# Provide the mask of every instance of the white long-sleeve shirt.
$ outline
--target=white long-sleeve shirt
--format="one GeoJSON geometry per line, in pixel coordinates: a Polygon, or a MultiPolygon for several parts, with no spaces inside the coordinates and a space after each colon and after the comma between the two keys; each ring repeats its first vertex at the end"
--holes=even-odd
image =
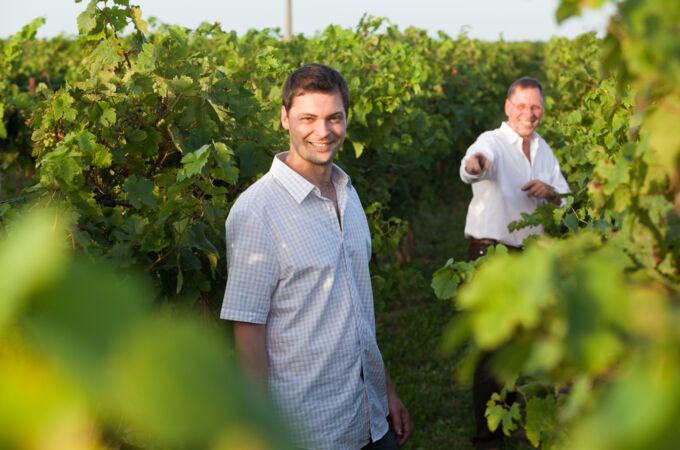
{"type": "Polygon", "coordinates": [[[556,192],[561,194],[569,192],[569,187],[560,170],[559,163],[548,145],[537,133],[533,133],[530,143],[531,163],[524,155],[522,149],[522,138],[504,121],[499,128],[484,133],[470,146],[461,162],[460,175],[463,182],[472,185],[473,196],[468,209],[465,230],[465,236],[481,239],[493,239],[510,246],[520,247],[527,236],[544,232],[541,226],[529,227],[510,233],[507,228],[510,223],[521,219],[521,212],[532,213],[539,204],[545,201],[527,195],[521,188],[527,182],[537,179],[551,186],[556,192]],[[489,169],[477,175],[467,174],[465,167],[468,157],[480,153],[491,163],[489,169]]]}

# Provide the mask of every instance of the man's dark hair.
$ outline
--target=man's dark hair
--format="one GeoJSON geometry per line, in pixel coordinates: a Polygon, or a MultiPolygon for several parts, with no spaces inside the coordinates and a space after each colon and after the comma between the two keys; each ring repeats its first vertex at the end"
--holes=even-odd
{"type": "Polygon", "coordinates": [[[346,82],[340,73],[334,69],[328,66],[320,64],[306,64],[293,72],[288,76],[284,84],[282,98],[282,104],[288,112],[293,104],[294,97],[302,94],[306,92],[340,93],[346,116],[350,105],[349,92],[346,82]]]}
{"type": "Polygon", "coordinates": [[[525,76],[516,80],[512,83],[508,89],[507,94],[507,99],[510,99],[514,94],[517,88],[523,88],[521,89],[532,88],[537,88],[543,98],[543,90],[542,86],[539,81],[531,77],[525,76]]]}

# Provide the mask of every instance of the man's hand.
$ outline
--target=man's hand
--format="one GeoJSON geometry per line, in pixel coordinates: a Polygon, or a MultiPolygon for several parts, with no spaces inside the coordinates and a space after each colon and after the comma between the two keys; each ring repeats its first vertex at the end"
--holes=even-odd
{"type": "Polygon", "coordinates": [[[467,158],[465,168],[466,172],[472,175],[477,175],[482,172],[486,171],[490,168],[490,164],[488,160],[480,153],[476,153],[467,158]]]}
{"type": "Polygon", "coordinates": [[[530,181],[522,186],[522,191],[524,191],[528,196],[551,201],[556,204],[559,204],[559,198],[555,190],[549,185],[539,180],[534,179],[530,181]]]}
{"type": "Polygon", "coordinates": [[[392,428],[396,435],[399,446],[401,446],[408,440],[412,433],[412,424],[410,416],[407,410],[399,398],[388,376],[387,390],[388,408],[392,428]]]}

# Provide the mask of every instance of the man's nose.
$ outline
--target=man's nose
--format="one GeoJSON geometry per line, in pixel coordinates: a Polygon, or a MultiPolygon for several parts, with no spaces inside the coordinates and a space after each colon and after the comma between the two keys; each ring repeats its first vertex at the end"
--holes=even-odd
{"type": "Polygon", "coordinates": [[[328,121],[324,120],[318,120],[315,126],[315,130],[314,130],[316,135],[323,137],[327,136],[330,132],[330,124],[328,121]]]}

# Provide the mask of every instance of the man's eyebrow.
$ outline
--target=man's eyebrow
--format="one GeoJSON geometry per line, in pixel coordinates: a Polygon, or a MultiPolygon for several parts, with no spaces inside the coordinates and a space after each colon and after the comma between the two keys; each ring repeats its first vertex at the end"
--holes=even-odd
{"type": "MultiPolygon", "coordinates": [[[[311,117],[315,118],[319,117],[318,115],[310,112],[300,112],[297,117],[311,117]]],[[[327,116],[325,116],[329,118],[344,117],[345,115],[344,111],[338,111],[333,113],[332,113],[327,116]]]]}

